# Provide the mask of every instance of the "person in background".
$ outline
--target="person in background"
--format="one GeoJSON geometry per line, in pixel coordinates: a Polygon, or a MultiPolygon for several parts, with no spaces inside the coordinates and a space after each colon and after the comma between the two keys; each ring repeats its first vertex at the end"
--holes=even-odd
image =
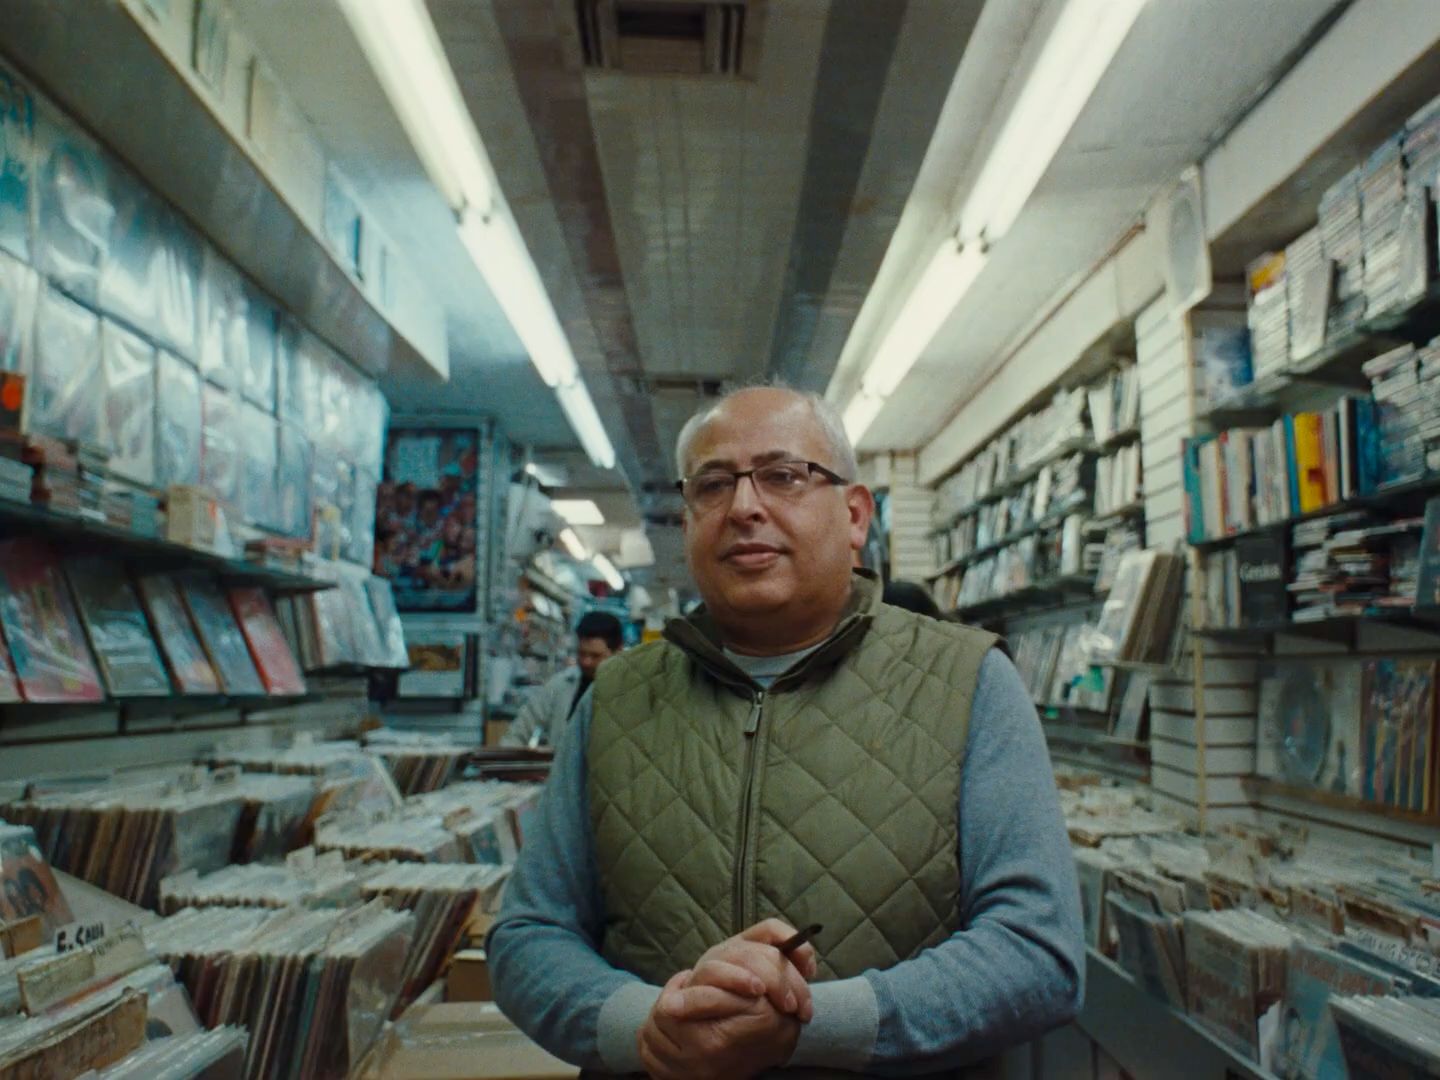
{"type": "Polygon", "coordinates": [[[903,580],[892,580],[883,587],[883,602],[910,611],[937,619],[942,618],[940,610],[930,593],[919,584],[903,580]]]}
{"type": "Polygon", "coordinates": [[[823,397],[757,387],[729,395],[684,426],[677,447],[687,561],[705,608],[667,626],[665,640],[641,646],[604,665],[572,721],[487,943],[497,1005],[534,1040],[594,1076],[645,1073],[659,1080],[731,1080],[793,1070],[802,1077],[957,1076],[997,1067],[996,1055],[1073,1019],[1082,1001],[1085,955],[1077,876],[1043,733],[1028,690],[992,634],[884,605],[875,575],[852,567],[853,553],[864,543],[873,506],[839,416],[823,397]],[[798,926],[813,932],[810,944],[791,938],[798,926]]]}
{"type": "Polygon", "coordinates": [[[619,619],[611,613],[595,611],[584,615],[577,625],[577,663],[562,670],[532,691],[501,742],[503,746],[559,746],[575,708],[592,683],[600,665],[623,649],[623,629],[619,619]]]}

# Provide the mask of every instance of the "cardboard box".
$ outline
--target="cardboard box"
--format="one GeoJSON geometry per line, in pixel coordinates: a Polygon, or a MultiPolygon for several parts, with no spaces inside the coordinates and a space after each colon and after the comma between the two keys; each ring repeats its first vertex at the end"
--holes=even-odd
{"type": "Polygon", "coordinates": [[[460,1003],[411,1007],[395,1026],[385,1050],[365,1075],[365,1080],[569,1080],[579,1076],[579,1069],[565,1063],[544,1051],[515,1028],[493,1004],[460,1003]]]}
{"type": "Polygon", "coordinates": [[[483,948],[471,948],[458,951],[453,960],[447,976],[446,987],[446,1001],[465,1003],[488,1002],[494,1000],[487,955],[483,948]]]}

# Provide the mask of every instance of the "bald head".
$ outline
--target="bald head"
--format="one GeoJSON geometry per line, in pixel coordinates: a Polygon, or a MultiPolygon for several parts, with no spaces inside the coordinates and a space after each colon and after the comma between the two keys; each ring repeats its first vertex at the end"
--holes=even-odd
{"type": "Polygon", "coordinates": [[[830,450],[830,460],[824,463],[848,479],[854,479],[858,471],[856,457],[839,414],[823,396],[778,386],[745,387],[727,394],[714,404],[694,415],[681,430],[676,447],[676,466],[679,477],[688,476],[694,464],[689,458],[696,437],[707,424],[733,414],[751,416],[796,412],[799,424],[812,424],[830,450]]]}

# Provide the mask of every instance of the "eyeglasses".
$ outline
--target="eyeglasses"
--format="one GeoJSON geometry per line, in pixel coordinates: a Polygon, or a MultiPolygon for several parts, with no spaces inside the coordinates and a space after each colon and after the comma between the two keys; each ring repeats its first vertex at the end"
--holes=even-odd
{"type": "Polygon", "coordinates": [[[775,462],[744,471],[709,469],[677,481],[676,487],[692,511],[703,513],[729,505],[741,478],[749,477],[761,498],[789,501],[796,501],[812,488],[812,478],[817,475],[832,484],[844,486],[851,482],[816,462],[792,460],[775,462]]]}

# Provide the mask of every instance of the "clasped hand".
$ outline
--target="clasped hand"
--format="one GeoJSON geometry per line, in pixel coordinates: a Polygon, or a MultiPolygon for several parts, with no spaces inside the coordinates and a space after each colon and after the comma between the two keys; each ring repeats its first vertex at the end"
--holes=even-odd
{"type": "Polygon", "coordinates": [[[801,1025],[813,1017],[809,981],[817,972],[815,949],[807,943],[786,956],[777,947],[796,932],[780,919],[768,919],[708,950],[690,970],[679,972],[668,981],[638,1036],[640,1056],[648,1074],[656,1080],[725,1080],[750,1077],[788,1062],[798,1039],[801,1025]]]}

